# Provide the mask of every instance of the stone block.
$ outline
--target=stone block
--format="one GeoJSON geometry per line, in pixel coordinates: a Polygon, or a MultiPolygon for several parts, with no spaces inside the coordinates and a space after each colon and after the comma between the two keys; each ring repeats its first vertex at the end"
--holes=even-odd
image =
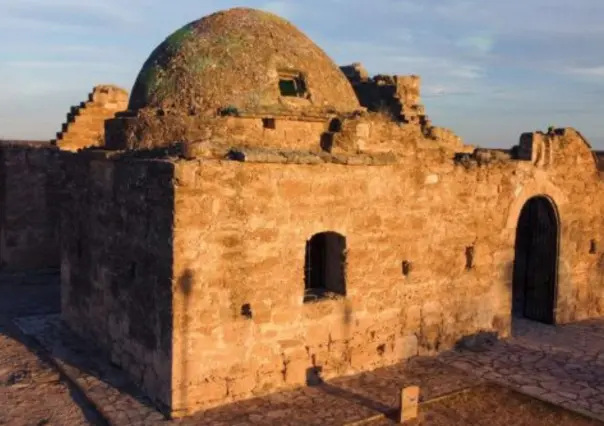
{"type": "Polygon", "coordinates": [[[244,376],[240,377],[236,377],[227,379],[227,385],[228,393],[231,397],[235,398],[246,397],[252,393],[253,389],[257,386],[256,375],[251,374],[244,376]]]}
{"type": "Polygon", "coordinates": [[[306,384],[307,374],[307,370],[313,367],[309,358],[305,360],[301,359],[287,363],[284,368],[285,374],[285,384],[294,386],[306,384]]]}
{"type": "Polygon", "coordinates": [[[253,390],[253,394],[257,396],[264,395],[268,393],[272,390],[283,386],[284,380],[283,372],[279,369],[275,369],[274,372],[268,373],[261,373],[257,374],[256,381],[256,385],[253,390]]]}
{"type": "Polygon", "coordinates": [[[279,369],[282,363],[282,358],[278,351],[279,349],[276,345],[272,345],[260,343],[255,343],[250,354],[250,363],[257,369],[261,369],[264,371],[274,371],[279,369]]]}
{"type": "Polygon", "coordinates": [[[288,309],[286,310],[272,311],[271,323],[275,324],[284,325],[290,325],[295,324],[299,321],[300,317],[300,312],[296,309],[288,309]]]}
{"type": "Polygon", "coordinates": [[[226,380],[218,379],[209,379],[192,386],[182,383],[174,382],[173,388],[179,389],[177,388],[187,389],[186,394],[188,398],[187,404],[194,400],[207,401],[219,401],[223,399],[227,396],[227,387],[226,380]]]}
{"type": "Polygon", "coordinates": [[[329,328],[320,322],[309,325],[306,332],[306,339],[307,344],[311,346],[328,342],[330,333],[329,328]]]}
{"type": "Polygon", "coordinates": [[[362,371],[371,369],[378,359],[380,357],[377,353],[375,348],[371,347],[356,347],[351,349],[351,367],[356,371],[362,371]]]}
{"type": "Polygon", "coordinates": [[[420,390],[418,386],[410,386],[402,389],[400,397],[400,413],[399,422],[404,423],[412,420],[417,418],[418,414],[418,409],[420,393],[420,390]]]}
{"type": "Polygon", "coordinates": [[[439,176],[435,174],[429,174],[431,175],[426,175],[424,183],[427,185],[431,185],[435,184],[439,182],[439,176]]]}
{"type": "Polygon", "coordinates": [[[418,340],[416,335],[409,335],[405,336],[396,336],[394,344],[394,349],[393,351],[396,357],[400,360],[404,360],[412,357],[418,355],[418,340]]]}

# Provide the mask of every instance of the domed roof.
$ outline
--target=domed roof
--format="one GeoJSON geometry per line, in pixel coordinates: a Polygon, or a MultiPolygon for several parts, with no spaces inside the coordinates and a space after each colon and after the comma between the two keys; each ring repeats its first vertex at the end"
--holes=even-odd
{"type": "Polygon", "coordinates": [[[153,51],[140,72],[131,93],[129,109],[158,108],[208,114],[223,110],[254,112],[288,113],[306,111],[350,112],[360,108],[358,100],[347,78],[328,56],[306,36],[290,23],[270,13],[246,8],[236,8],[210,15],[185,26],[171,35],[153,51]]]}

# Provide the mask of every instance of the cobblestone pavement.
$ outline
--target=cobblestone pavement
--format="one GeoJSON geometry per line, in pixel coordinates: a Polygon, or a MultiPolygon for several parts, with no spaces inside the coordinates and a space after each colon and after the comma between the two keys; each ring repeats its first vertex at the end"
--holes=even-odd
{"type": "Polygon", "coordinates": [[[73,425],[104,424],[103,420],[97,416],[81,395],[65,382],[33,342],[29,341],[12,323],[12,319],[17,315],[58,311],[58,285],[52,284],[52,280],[56,280],[56,274],[41,273],[36,275],[4,274],[0,276],[0,425],[22,426],[51,425],[73,425]]]}
{"type": "Polygon", "coordinates": [[[475,374],[484,379],[515,388],[522,392],[570,409],[587,412],[604,419],[604,320],[591,320],[555,327],[521,319],[514,319],[513,330],[513,338],[478,347],[473,350],[468,349],[452,351],[442,354],[440,358],[452,366],[475,374]]]}
{"type": "MultiPolygon", "coordinates": [[[[492,384],[484,384],[445,398],[434,400],[420,405],[417,419],[407,422],[407,426],[449,426],[453,425],[508,426],[552,426],[556,425],[565,426],[597,426],[603,423],[549,404],[501,386],[492,384]]],[[[394,419],[380,418],[363,424],[367,426],[391,426],[397,424],[394,419]]]]}
{"type": "MultiPolygon", "coordinates": [[[[269,425],[341,425],[366,419],[381,413],[390,413],[396,410],[399,404],[398,395],[402,387],[412,384],[420,385],[423,399],[429,399],[476,385],[477,381],[461,371],[447,366],[435,359],[419,358],[406,364],[402,364],[355,376],[332,380],[319,386],[308,387],[240,402],[208,411],[202,414],[172,422],[179,425],[214,425],[218,426],[269,425]]],[[[20,318],[17,322],[26,333],[34,336],[53,356],[55,361],[68,376],[73,379],[106,417],[115,425],[143,425],[166,424],[165,420],[136,388],[128,384],[122,371],[108,364],[105,357],[90,349],[61,325],[58,314],[20,318]]]]}
{"type": "MultiPolygon", "coordinates": [[[[0,425],[60,425],[109,424],[117,426],[170,424],[188,426],[301,425],[394,424],[382,415],[393,415],[398,405],[398,393],[402,387],[413,384],[421,386],[421,401],[431,401],[440,396],[464,390],[471,392],[484,384],[486,379],[492,379],[531,391],[527,386],[533,385],[549,392],[532,392],[545,397],[567,393],[562,403],[589,401],[587,408],[597,413],[599,396],[604,394],[604,372],[598,372],[600,349],[604,350],[604,326],[597,322],[582,323],[557,329],[537,326],[530,323],[516,323],[518,337],[506,342],[499,342],[481,352],[471,351],[449,352],[438,358],[417,358],[410,362],[351,377],[336,379],[324,384],[245,401],[211,410],[199,415],[176,421],[167,421],[126,378],[123,372],[106,361],[107,357],[72,334],[61,325],[58,314],[59,295],[55,277],[49,276],[23,282],[13,276],[9,281],[0,276],[0,366],[0,425]],[[583,386],[572,400],[569,379],[573,383],[583,380],[590,383],[591,394],[583,386]],[[551,378],[526,382],[530,376],[544,375],[551,378]],[[70,388],[60,380],[63,375],[77,386],[70,388]],[[553,365],[562,360],[563,366],[556,370],[553,365]],[[558,370],[567,372],[565,378],[559,375],[558,370]],[[45,358],[36,345],[44,348],[45,358]],[[19,328],[10,324],[11,319],[19,328]]],[[[483,409],[479,405],[465,404],[466,415],[457,407],[430,405],[430,409],[422,409],[423,416],[418,424],[427,425],[486,424],[482,421],[469,423],[468,418],[485,418],[483,409]]],[[[506,391],[498,387],[497,405],[513,413],[517,404],[502,393],[506,391]]],[[[582,425],[581,421],[563,424],[582,425]]]]}

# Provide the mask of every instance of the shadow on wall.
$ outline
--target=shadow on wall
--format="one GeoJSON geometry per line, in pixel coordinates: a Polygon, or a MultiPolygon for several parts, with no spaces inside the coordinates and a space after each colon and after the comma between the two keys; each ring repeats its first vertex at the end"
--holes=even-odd
{"type": "Polygon", "coordinates": [[[189,314],[191,306],[191,297],[194,281],[194,276],[192,271],[187,268],[178,281],[178,290],[182,293],[183,301],[183,309],[182,322],[180,331],[182,336],[180,348],[180,369],[181,375],[180,386],[178,390],[181,403],[187,403],[188,395],[187,380],[189,376],[189,365],[188,358],[186,355],[190,337],[190,333],[189,314]]]}

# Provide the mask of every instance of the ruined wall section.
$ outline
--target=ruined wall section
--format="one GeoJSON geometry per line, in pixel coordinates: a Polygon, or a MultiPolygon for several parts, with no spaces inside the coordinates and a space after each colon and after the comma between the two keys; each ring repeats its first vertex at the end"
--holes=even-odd
{"type": "Polygon", "coordinates": [[[360,64],[352,67],[343,67],[351,82],[360,101],[367,110],[343,114],[338,113],[317,115],[307,114],[296,115],[244,113],[235,109],[222,111],[215,116],[206,116],[195,110],[183,115],[182,111],[162,110],[143,110],[136,112],[125,112],[106,122],[106,148],[112,150],[135,149],[152,150],[182,142],[190,144],[209,144],[226,148],[233,146],[298,150],[315,152],[388,150],[403,153],[411,148],[404,143],[421,140],[450,151],[461,152],[470,152],[474,147],[464,145],[460,138],[448,129],[432,126],[420,102],[419,90],[420,80],[418,76],[390,76],[380,75],[369,79],[360,64]]]}
{"type": "Polygon", "coordinates": [[[167,114],[158,116],[151,116],[140,113],[135,116],[122,115],[106,122],[106,148],[113,150],[133,149],[148,150],[169,146],[179,142],[199,143],[211,141],[216,145],[229,146],[254,146],[312,150],[316,151],[320,150],[321,135],[327,131],[330,120],[329,116],[317,117],[303,117],[260,115],[247,115],[216,117],[205,117],[198,115],[167,114]]]}
{"type": "Polygon", "coordinates": [[[559,277],[557,301],[557,321],[561,323],[580,320],[604,315],[604,224],[602,220],[604,216],[604,203],[601,195],[604,188],[603,182],[599,177],[596,160],[588,143],[579,132],[573,129],[556,129],[546,133],[532,133],[533,152],[532,161],[541,173],[546,173],[554,186],[561,189],[562,193],[554,201],[558,204],[561,227],[561,242],[559,264],[559,277]]]}
{"type": "Polygon", "coordinates": [[[419,125],[396,123],[389,116],[379,113],[369,113],[342,121],[342,128],[340,132],[333,134],[330,152],[365,153],[381,153],[390,152],[403,157],[413,157],[422,162],[423,151],[428,152],[438,150],[447,153],[449,158],[453,158],[455,153],[462,152],[470,152],[475,148],[457,142],[453,143],[441,137],[434,139],[427,136],[419,125]]]}
{"type": "Polygon", "coordinates": [[[47,142],[9,142],[5,141],[0,144],[0,197],[1,201],[0,236],[0,261],[2,268],[10,270],[48,268],[59,268],[59,242],[58,225],[59,207],[58,198],[62,183],[58,150],[47,142]]]}
{"type": "Polygon", "coordinates": [[[464,146],[462,139],[449,129],[433,126],[425,111],[425,107],[421,103],[420,92],[421,78],[416,75],[377,75],[371,78],[361,63],[355,63],[351,65],[341,67],[341,69],[348,78],[353,87],[361,105],[370,111],[384,114],[390,117],[396,122],[403,123],[407,126],[414,126],[420,129],[422,134],[430,140],[437,141],[440,145],[459,151],[468,152],[473,147],[464,146]]]}
{"type": "Polygon", "coordinates": [[[172,168],[169,163],[158,161],[108,160],[105,153],[91,151],[77,154],[65,153],[65,170],[69,183],[64,194],[61,222],[61,272],[62,318],[72,329],[110,353],[112,360],[126,370],[161,407],[170,404],[172,317],[171,305],[172,225],[173,198],[171,186],[172,168]]]}
{"type": "Polygon", "coordinates": [[[103,145],[104,137],[104,121],[114,117],[116,113],[123,111],[127,108],[128,102],[128,92],[116,86],[108,85],[100,85],[94,87],[92,92],[89,95],[87,101],[81,103],[77,106],[72,106],[66,121],[62,126],[61,132],[57,133],[57,138],[51,142],[63,150],[76,151],[82,148],[93,146],[99,146],[103,145]]]}
{"type": "Polygon", "coordinates": [[[594,150],[593,153],[595,157],[597,166],[600,173],[604,172],[604,151],[598,150],[594,150]]]}
{"type": "Polygon", "coordinates": [[[361,105],[371,111],[389,113],[393,118],[408,123],[421,124],[429,124],[424,108],[420,101],[420,77],[415,75],[403,76],[378,75],[371,78],[360,62],[340,68],[352,84],[361,105]]]}
{"type": "MultiPolygon", "coordinates": [[[[160,117],[149,117],[142,115],[135,117],[121,116],[106,122],[106,148],[114,150],[129,149],[151,150],[168,147],[182,142],[192,145],[206,145],[225,152],[232,147],[286,150],[305,152],[350,152],[398,152],[404,155],[411,149],[407,143],[427,139],[418,126],[402,126],[384,114],[364,112],[352,115],[338,115],[318,117],[255,116],[233,116],[209,118],[168,114],[160,117]],[[165,141],[161,145],[158,141],[165,141]]],[[[433,146],[442,146],[447,149],[458,151],[458,146],[443,145],[430,140],[433,146]]]]}
{"type": "Polygon", "coordinates": [[[381,113],[359,112],[358,114],[317,117],[253,116],[237,116],[217,117],[210,119],[193,116],[171,115],[149,117],[142,115],[134,117],[121,116],[106,122],[106,148],[113,150],[139,150],[150,155],[161,152],[171,152],[183,145],[187,147],[184,157],[190,157],[192,150],[202,157],[226,158],[232,149],[254,150],[270,152],[275,156],[288,152],[293,156],[355,154],[379,154],[390,153],[397,156],[415,156],[420,148],[424,150],[440,150],[448,153],[449,158],[453,158],[454,153],[474,149],[467,146],[462,146],[428,138],[419,126],[404,125],[381,113]],[[159,139],[165,141],[163,145],[158,143],[159,139]]]}
{"type": "Polygon", "coordinates": [[[604,238],[604,224],[602,220],[604,212],[604,203],[600,195],[604,187],[597,166],[597,159],[594,155],[589,144],[580,133],[571,128],[541,132],[526,133],[520,136],[519,144],[509,151],[480,149],[469,155],[460,155],[457,160],[467,168],[473,170],[508,162],[516,163],[519,181],[514,190],[516,198],[510,206],[506,227],[509,241],[515,241],[515,229],[522,207],[533,196],[545,196],[551,200],[557,212],[560,226],[559,233],[558,281],[557,286],[555,319],[558,324],[604,315],[604,255],[602,249],[604,238]]]}

